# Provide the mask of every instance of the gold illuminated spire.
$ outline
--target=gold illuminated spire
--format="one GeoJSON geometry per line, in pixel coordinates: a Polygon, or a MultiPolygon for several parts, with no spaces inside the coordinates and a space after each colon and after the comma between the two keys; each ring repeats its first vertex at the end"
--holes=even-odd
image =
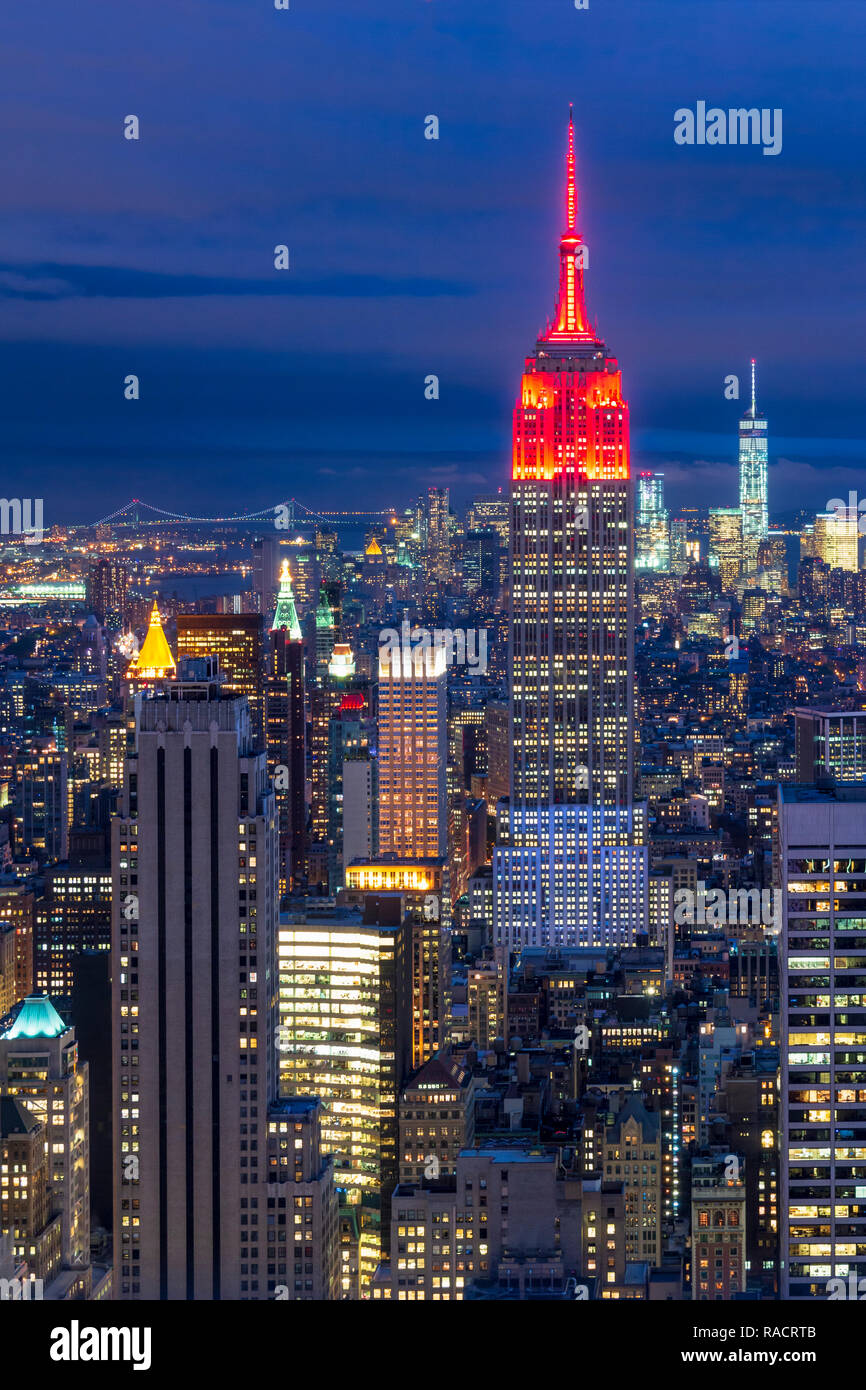
{"type": "Polygon", "coordinates": [[[155,599],[150,617],[149,629],[141,649],[127,671],[127,679],[164,679],[176,674],[176,665],[162,627],[157,601],[155,599]]]}

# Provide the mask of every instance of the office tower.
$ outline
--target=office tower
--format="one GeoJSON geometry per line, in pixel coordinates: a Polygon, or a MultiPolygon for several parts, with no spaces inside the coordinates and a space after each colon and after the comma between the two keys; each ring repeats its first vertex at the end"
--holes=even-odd
{"type": "Polygon", "coordinates": [[[57,995],[72,994],[77,962],[83,951],[109,951],[111,939],[112,874],[109,867],[79,862],[69,862],[50,867],[46,870],[43,897],[37,902],[34,935],[34,970],[36,991],[57,995]]]}
{"type": "Polygon", "coordinates": [[[692,1161],[691,1217],[692,1223],[692,1300],[715,1301],[727,1300],[744,1293],[746,1281],[746,1189],[743,1172],[745,1162],[736,1155],[710,1155],[696,1154],[692,1161]]]}
{"type": "Polygon", "coordinates": [[[363,907],[370,892],[400,896],[407,941],[406,956],[409,982],[408,1066],[418,1068],[445,1044],[451,1009],[452,929],[448,860],[444,858],[404,860],[392,855],[348,864],[345,869],[345,901],[357,907],[363,907]]]}
{"type": "Polygon", "coordinates": [[[0,1019],[9,1013],[18,1000],[16,973],[16,935],[14,927],[10,923],[0,920],[0,1019]]]}
{"type": "Polygon", "coordinates": [[[500,582],[500,556],[502,547],[498,534],[492,530],[468,530],[462,539],[462,574],[464,591],[479,600],[491,603],[498,597],[500,582]]]}
{"type": "Polygon", "coordinates": [[[636,568],[657,571],[668,571],[670,564],[670,538],[668,513],[664,505],[664,473],[641,471],[637,478],[637,512],[635,534],[636,568]]]}
{"type": "Polygon", "coordinates": [[[475,1083],[471,1073],[445,1051],[430,1058],[407,1082],[401,1091],[399,1101],[399,1182],[424,1186],[456,1172],[457,1157],[462,1149],[473,1147],[475,1128],[475,1083]]]}
{"type": "Polygon", "coordinates": [[[327,1301],[339,1298],[339,1217],[332,1156],[323,1154],[321,1142],[321,1102],[316,1098],[297,1097],[272,1100],[268,1115],[267,1154],[267,1240],[268,1296],[293,1301],[327,1301]]]}
{"type": "Polygon", "coordinates": [[[34,970],[34,959],[33,942],[35,919],[35,893],[24,884],[0,885],[0,923],[14,930],[14,985],[15,1003],[33,992],[34,970]]]}
{"type": "Polygon", "coordinates": [[[279,877],[281,897],[299,886],[304,877],[307,842],[306,813],[306,741],[305,674],[303,640],[297,615],[288,560],[283,560],[279,590],[271,633],[266,699],[267,763],[275,794],[279,833],[279,877]]]}
{"type": "Polygon", "coordinates": [[[379,647],[378,724],[379,776],[379,856],[395,855],[400,859],[439,858],[447,854],[447,657],[443,647],[384,646],[379,647]]]}
{"type": "Polygon", "coordinates": [[[510,500],[508,494],[501,488],[495,493],[477,495],[468,509],[466,519],[467,531],[495,530],[499,536],[502,548],[507,551],[509,545],[510,525],[510,500]]]}
{"type": "Polygon", "coordinates": [[[634,718],[632,488],[629,470],[628,406],[622,395],[620,367],[591,327],[584,300],[585,247],[577,227],[573,121],[569,117],[565,230],[560,240],[560,283],[555,316],[528,357],[514,414],[513,441],[510,674],[511,804],[494,858],[496,944],[583,944],[629,940],[643,927],[646,912],[644,810],[633,801],[634,718]]]}
{"type": "Polygon", "coordinates": [[[504,703],[492,700],[484,708],[485,741],[487,750],[487,773],[486,796],[489,812],[494,814],[498,801],[508,798],[510,787],[510,730],[509,707],[504,703]]]}
{"type": "Polygon", "coordinates": [[[739,424],[739,468],[742,557],[745,570],[750,573],[757,569],[759,544],[768,534],[768,466],[767,421],[758,411],[756,403],[755,360],[751,360],[751,403],[739,424]]]}
{"type": "Polygon", "coordinates": [[[264,617],[259,614],[182,614],[177,616],[177,653],[179,663],[182,658],[199,658],[213,655],[218,658],[220,671],[223,675],[223,690],[225,694],[246,696],[249,705],[251,728],[257,748],[264,748],[264,690],[265,672],[264,649],[264,617]]]}
{"type": "Polygon", "coordinates": [[[280,1090],[284,1096],[313,1095],[323,1100],[322,1149],[334,1156],[335,1182],[344,1191],[347,1204],[360,1208],[362,1283],[367,1284],[389,1238],[390,1200],[398,1175],[397,1093],[409,1066],[410,1027],[408,938],[398,897],[396,910],[379,911],[378,899],[369,898],[364,915],[345,909],[282,915],[278,933],[277,962],[279,997],[280,1090]]]}
{"type": "Polygon", "coordinates": [[[59,1272],[61,1261],[61,1217],[53,1211],[51,1198],[49,1144],[45,1124],[15,1097],[3,1096],[0,1100],[0,1231],[11,1237],[15,1262],[23,1267],[25,1280],[41,1280],[43,1298],[45,1284],[50,1284],[59,1272]]]}
{"type": "Polygon", "coordinates": [[[674,518],[670,523],[670,558],[669,567],[672,574],[681,575],[685,573],[689,566],[687,528],[687,522],[681,518],[674,518]]]}
{"type": "Polygon", "coordinates": [[[426,499],[426,548],[425,577],[428,583],[445,586],[449,584],[452,578],[450,535],[449,488],[429,487],[426,499]]]}
{"type": "Polygon", "coordinates": [[[814,544],[815,556],[826,564],[830,570],[839,569],[853,573],[858,572],[859,515],[854,509],[844,507],[839,510],[816,514],[814,526],[814,544]]]}
{"type": "Polygon", "coordinates": [[[317,686],[323,685],[327,678],[327,670],[334,650],[337,634],[333,613],[326,589],[322,586],[315,615],[315,648],[316,662],[315,681],[317,686]]]}
{"type": "Polygon", "coordinates": [[[356,675],[354,654],[348,643],[337,642],[331,646],[329,660],[318,671],[316,684],[311,693],[311,732],[312,758],[311,819],[313,843],[324,848],[327,857],[331,764],[330,722],[339,712],[345,700],[357,705],[357,696],[365,703],[365,681],[356,675]]]}
{"type": "Polygon", "coordinates": [[[97,729],[99,753],[98,776],[100,784],[119,789],[122,785],[123,777],[123,769],[129,732],[130,717],[120,710],[107,710],[98,715],[94,721],[97,729]]]}
{"type": "Polygon", "coordinates": [[[330,718],[328,725],[327,828],[329,893],[335,894],[344,884],[344,867],[352,858],[372,851],[373,785],[373,759],[376,747],[376,719],[367,712],[364,696],[359,692],[347,692],[330,718]],[[349,855],[345,854],[346,774],[349,768],[349,855]],[[352,769],[357,765],[362,770],[353,777],[352,769]],[[364,842],[370,842],[370,850],[364,850],[364,842]]]}
{"type": "Polygon", "coordinates": [[[126,626],[128,573],[123,563],[117,559],[103,557],[91,565],[88,576],[86,605],[101,624],[110,629],[121,629],[126,626]]]}
{"type": "Polygon", "coordinates": [[[733,508],[709,508],[709,564],[718,571],[722,593],[735,592],[743,566],[742,512],[733,508]]]}
{"type": "Polygon", "coordinates": [[[67,782],[69,757],[67,753],[58,751],[52,739],[36,739],[17,755],[15,762],[16,790],[14,824],[16,851],[21,856],[33,855],[43,864],[65,859],[68,847],[69,805],[67,782]]]}
{"type": "Polygon", "coordinates": [[[127,758],[121,815],[111,823],[114,880],[112,1034],[115,1131],[115,1287],[120,1298],[210,1300],[266,1297],[265,1204],[256,1189],[264,1180],[268,1102],[276,1092],[273,1017],[275,986],[271,963],[277,915],[277,815],[263,753],[254,737],[246,698],[226,696],[214,682],[175,682],[139,704],[135,749],[127,758]]]}
{"type": "Polygon", "coordinates": [[[866,782],[866,711],[842,711],[831,708],[810,707],[795,709],[795,740],[797,767],[797,782],[804,784],[815,784],[820,778],[831,778],[840,782],[866,782]]]}
{"type": "Polygon", "coordinates": [[[417,1069],[437,1053],[446,1043],[451,1010],[452,941],[450,916],[445,917],[439,905],[431,895],[425,895],[424,903],[408,902],[403,910],[407,924],[410,968],[411,1043],[409,1065],[417,1069]]]}
{"type": "Polygon", "coordinates": [[[252,544],[252,581],[251,585],[255,612],[267,619],[277,601],[278,541],[276,534],[258,537],[252,544]]]}
{"type": "Polygon", "coordinates": [[[90,1230],[88,1065],[79,1058],[75,1029],[64,1023],[46,996],[31,996],[25,999],[11,1025],[0,1036],[0,1097],[17,1099],[33,1117],[44,1125],[43,1141],[48,1145],[50,1187],[52,1191],[52,1210],[60,1216],[60,1255],[64,1270],[79,1269],[83,1278],[90,1267],[90,1230]]]}
{"type": "Polygon", "coordinates": [[[343,762],[342,779],[342,876],[345,883],[349,865],[356,861],[368,862],[378,855],[378,761],[371,751],[343,762]]]}
{"type": "Polygon", "coordinates": [[[862,895],[866,864],[866,785],[841,783],[831,790],[785,784],[779,787],[778,845],[782,888],[781,1023],[781,1259],[783,1299],[828,1298],[828,1280],[866,1277],[866,1256],[856,1242],[863,1210],[862,1188],[866,1178],[859,1122],[865,1053],[860,1041],[866,1031],[866,918],[862,895]]]}

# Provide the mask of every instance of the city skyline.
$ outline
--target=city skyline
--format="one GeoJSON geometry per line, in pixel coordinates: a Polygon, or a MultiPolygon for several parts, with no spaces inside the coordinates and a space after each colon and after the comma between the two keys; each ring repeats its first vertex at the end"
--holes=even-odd
{"type": "MultiPolygon", "coordinates": [[[[317,0],[208,0],[134,18],[84,1],[34,50],[28,16],[15,15],[11,86],[0,90],[0,129],[21,100],[28,53],[72,59],[8,158],[15,192],[0,287],[0,403],[21,496],[0,502],[0,1302],[46,1303],[52,1360],[122,1360],[163,1373],[165,1304],[202,1305],[207,1345],[233,1339],[249,1366],[266,1357],[229,1303],[593,1303],[614,1328],[650,1332],[642,1364],[822,1362],[848,1343],[823,1305],[866,1292],[866,900],[866,530],[854,449],[866,435],[857,293],[863,192],[857,129],[834,141],[866,21],[839,0],[824,9],[772,0],[543,0],[465,7],[452,0],[317,0]]],[[[4,1344],[3,1366],[39,1364],[39,1324],[4,1344]]]]}

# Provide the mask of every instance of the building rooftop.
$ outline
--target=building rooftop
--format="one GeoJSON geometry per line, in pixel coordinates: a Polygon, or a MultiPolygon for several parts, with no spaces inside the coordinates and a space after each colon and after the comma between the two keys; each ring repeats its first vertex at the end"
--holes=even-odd
{"type": "Polygon", "coordinates": [[[866,802],[866,783],[840,783],[830,786],[817,787],[812,785],[783,783],[779,786],[781,800],[787,804],[815,802],[819,803],[831,801],[842,802],[866,802]]]}
{"type": "Polygon", "coordinates": [[[21,1037],[36,1038],[54,1038],[66,1031],[67,1027],[47,996],[29,996],[24,1001],[13,1024],[4,1035],[4,1040],[13,1040],[21,1037]]]}

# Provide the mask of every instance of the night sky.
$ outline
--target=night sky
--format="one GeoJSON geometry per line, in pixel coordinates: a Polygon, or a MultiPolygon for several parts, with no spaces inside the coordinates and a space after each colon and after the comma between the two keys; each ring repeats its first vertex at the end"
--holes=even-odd
{"type": "Polygon", "coordinates": [[[581,12],[568,0],[292,0],[289,12],[274,11],[273,0],[73,0],[6,7],[0,71],[0,376],[5,496],[43,496],[46,521],[94,521],[133,497],[195,513],[250,511],[295,495],[313,507],[400,504],[429,483],[449,485],[458,504],[508,479],[511,412],[523,362],[555,301],[568,103],[574,101],[580,207],[578,221],[589,248],[587,306],[619,362],[632,414],[633,466],[665,469],[670,506],[736,504],[736,423],[746,403],[749,357],[759,359],[759,402],[770,420],[770,515],[866,489],[864,190],[866,163],[865,0],[594,0],[581,12]],[[678,147],[673,139],[675,109],[707,105],[783,108],[783,151],[770,158],[757,147],[678,147]],[[740,374],[741,400],[724,399],[724,376],[740,374]],[[124,401],[123,378],[140,376],[141,400],[124,401]],[[274,270],[274,245],[289,245],[291,270],[274,270]],[[123,139],[125,115],[140,117],[140,141],[123,139]],[[426,374],[440,376],[440,400],[424,400],[426,374]],[[439,116],[440,140],[424,140],[426,115],[439,116]]]}

